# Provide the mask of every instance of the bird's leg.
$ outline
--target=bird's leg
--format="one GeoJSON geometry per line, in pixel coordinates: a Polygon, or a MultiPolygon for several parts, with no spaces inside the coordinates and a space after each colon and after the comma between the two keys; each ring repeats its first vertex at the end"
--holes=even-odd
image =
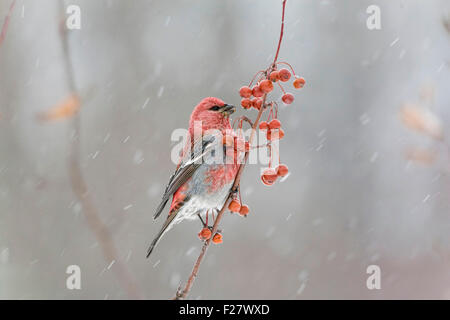
{"type": "Polygon", "coordinates": [[[201,213],[196,214],[198,215],[199,219],[200,219],[203,226],[204,227],[206,227],[206,223],[204,221],[201,216],[201,213]]]}

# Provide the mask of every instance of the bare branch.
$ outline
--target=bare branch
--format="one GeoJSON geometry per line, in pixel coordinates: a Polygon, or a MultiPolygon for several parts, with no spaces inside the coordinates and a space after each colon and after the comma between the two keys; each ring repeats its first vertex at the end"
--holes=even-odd
{"type": "MultiPolygon", "coordinates": [[[[79,161],[80,155],[80,113],[78,112],[71,118],[72,132],[71,144],[68,167],[72,188],[76,196],[82,205],[83,212],[89,227],[96,237],[100,245],[105,260],[109,263],[116,261],[113,270],[121,286],[127,293],[130,298],[137,299],[143,298],[135,281],[125,265],[118,256],[112,235],[106,226],[102,221],[94,203],[92,196],[84,179],[79,161]]],[[[74,71],[71,60],[69,47],[68,34],[68,30],[66,29],[62,20],[60,26],[61,41],[63,48],[65,68],[67,76],[67,82],[72,95],[78,96],[75,80],[74,71]]],[[[60,1],[62,16],[64,13],[64,3],[60,1]]]]}

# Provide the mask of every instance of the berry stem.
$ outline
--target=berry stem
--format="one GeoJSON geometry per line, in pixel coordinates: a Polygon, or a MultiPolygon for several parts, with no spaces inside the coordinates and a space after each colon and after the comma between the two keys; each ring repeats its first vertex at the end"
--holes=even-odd
{"type": "Polygon", "coordinates": [[[285,62],[277,62],[277,64],[282,64],[286,65],[290,68],[292,72],[294,77],[296,76],[295,73],[294,69],[293,68],[289,63],[285,62]]]}
{"type": "Polygon", "coordinates": [[[269,168],[273,167],[272,166],[272,154],[273,156],[272,151],[271,145],[272,144],[268,145],[269,157],[269,168]]]}
{"type": "Polygon", "coordinates": [[[277,102],[273,102],[273,103],[275,106],[275,117],[277,120],[278,116],[278,103],[277,102]]]}
{"type": "Polygon", "coordinates": [[[276,65],[280,49],[282,41],[284,30],[284,23],[285,11],[286,1],[288,0],[283,0],[282,7],[282,16],[281,27],[280,36],[276,53],[274,58],[273,65],[274,66],[276,65]]]}
{"type": "Polygon", "coordinates": [[[284,95],[285,94],[286,94],[285,90],[284,89],[280,83],[278,81],[277,83],[281,89],[284,95]]]}
{"type": "Polygon", "coordinates": [[[238,189],[239,199],[241,206],[242,204],[242,200],[240,186],[239,184],[238,189]]]}
{"type": "Polygon", "coordinates": [[[251,86],[255,80],[257,76],[261,73],[263,73],[264,75],[265,71],[266,70],[261,70],[257,72],[252,79],[249,85],[250,88],[251,86]]]}

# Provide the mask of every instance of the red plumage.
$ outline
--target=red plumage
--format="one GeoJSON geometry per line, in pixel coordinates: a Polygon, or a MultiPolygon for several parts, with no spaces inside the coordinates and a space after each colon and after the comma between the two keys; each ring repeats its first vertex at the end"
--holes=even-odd
{"type": "Polygon", "coordinates": [[[173,195],[168,216],[160,231],[152,242],[148,251],[148,257],[163,234],[172,226],[182,220],[195,218],[197,214],[201,214],[211,210],[219,210],[224,203],[229,193],[239,167],[233,148],[231,147],[233,161],[226,161],[230,148],[224,149],[223,163],[209,163],[204,160],[199,163],[193,161],[199,155],[203,158],[212,155],[213,149],[219,142],[222,149],[222,135],[228,134],[235,135],[229,120],[229,115],[235,111],[235,107],[227,104],[217,98],[210,97],[202,100],[194,109],[190,117],[189,130],[190,139],[184,147],[180,161],[175,172],[172,176],[166,189],[161,202],[155,214],[155,219],[159,216],[171,196],[173,195]],[[211,133],[211,129],[220,133],[220,142],[216,135],[211,133]]]}

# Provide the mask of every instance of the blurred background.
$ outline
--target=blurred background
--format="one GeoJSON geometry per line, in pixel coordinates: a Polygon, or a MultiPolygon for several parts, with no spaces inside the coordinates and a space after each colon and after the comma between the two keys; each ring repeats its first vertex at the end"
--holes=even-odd
{"type": "MultiPolygon", "coordinates": [[[[197,237],[199,222],[183,222],[165,236],[149,260],[145,258],[146,249],[163,222],[151,218],[175,165],[170,160],[172,130],[187,127],[191,110],[205,96],[215,96],[239,106],[238,90],[273,59],[280,29],[281,0],[169,1],[72,0],[63,5],[57,0],[16,0],[4,41],[0,45],[0,299],[126,299],[130,298],[167,299],[185,282],[202,247],[197,237]],[[69,3],[81,7],[81,28],[60,36],[69,3]],[[81,290],[66,289],[66,267],[77,264],[81,269],[81,290]],[[64,114],[50,113],[61,105],[66,109],[64,114]],[[81,106],[71,114],[80,96],[81,106]]],[[[449,1],[291,0],[287,2],[285,36],[279,59],[290,62],[307,83],[304,89],[294,92],[290,84],[285,87],[296,96],[293,105],[282,107],[279,117],[287,134],[280,144],[282,162],[290,167],[290,177],[268,188],[259,181],[260,165],[248,165],[242,180],[243,201],[252,209],[247,219],[227,214],[221,222],[225,243],[211,246],[189,297],[193,299],[383,299],[450,298],[450,242],[448,146],[450,60],[449,1]],[[381,290],[367,290],[367,266],[374,264],[381,268],[381,290]],[[374,4],[381,8],[381,30],[368,30],[366,7],[374,4]],[[414,115],[414,108],[419,108],[436,121],[432,122],[439,137],[429,135],[426,128],[419,131],[421,118],[414,115]]],[[[12,1],[0,0],[1,24],[12,1]]],[[[244,113],[254,119],[255,110],[244,113]]],[[[279,90],[272,97],[280,99],[279,90]]]]}

